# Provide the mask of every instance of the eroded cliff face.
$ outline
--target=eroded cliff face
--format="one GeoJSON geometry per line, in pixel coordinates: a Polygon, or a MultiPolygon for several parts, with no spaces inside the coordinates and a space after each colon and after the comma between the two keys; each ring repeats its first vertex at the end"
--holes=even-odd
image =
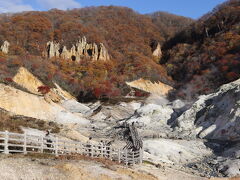
{"type": "Polygon", "coordinates": [[[3,53],[8,54],[9,50],[10,43],[8,41],[4,41],[4,42],[0,48],[0,49],[3,53]]]}
{"type": "Polygon", "coordinates": [[[3,85],[5,84],[0,84],[0,107],[4,109],[17,115],[21,115],[34,118],[46,120],[54,119],[54,110],[53,106],[45,101],[43,97],[38,96],[21,91],[9,86],[3,85]]]}
{"type": "Polygon", "coordinates": [[[68,50],[66,46],[62,46],[58,43],[50,42],[47,43],[47,54],[48,58],[56,57],[59,58],[66,59],[70,59],[74,61],[78,61],[82,58],[85,57],[90,58],[93,60],[104,60],[102,61],[110,60],[110,57],[106,48],[103,43],[101,43],[98,45],[95,43],[87,43],[87,41],[86,37],[84,37],[78,41],[75,45],[72,45],[71,49],[68,50]]]}
{"type": "Polygon", "coordinates": [[[20,86],[24,88],[33,94],[40,95],[44,95],[45,100],[50,103],[51,101],[55,102],[59,102],[62,100],[66,100],[75,99],[71,94],[63,90],[58,84],[54,83],[55,87],[50,89],[49,93],[43,94],[39,91],[39,87],[47,86],[41,81],[25,68],[24,67],[20,67],[17,73],[13,78],[13,81],[20,86]]]}
{"type": "Polygon", "coordinates": [[[37,78],[30,73],[26,68],[22,67],[20,67],[17,73],[13,78],[13,81],[19,85],[25,88],[30,92],[34,94],[38,94],[38,95],[42,94],[38,91],[38,87],[45,85],[37,78]]]}
{"type": "Polygon", "coordinates": [[[151,82],[150,80],[146,80],[141,78],[140,79],[130,82],[126,82],[127,85],[131,87],[135,88],[148,92],[152,94],[159,95],[166,95],[170,92],[169,91],[173,89],[172,87],[163,83],[159,82],[151,82]]]}
{"type": "Polygon", "coordinates": [[[193,137],[193,138],[197,137],[209,139],[225,140],[236,141],[240,141],[240,125],[239,127],[240,121],[240,79],[235,81],[228,84],[223,85],[217,92],[207,95],[200,96],[198,100],[193,104],[191,108],[184,112],[177,120],[177,127],[178,132],[184,136],[193,137]]]}
{"type": "Polygon", "coordinates": [[[89,121],[82,117],[81,118],[81,114],[77,113],[76,114],[69,111],[60,104],[62,103],[55,103],[52,101],[47,101],[45,97],[28,93],[6,85],[0,83],[0,108],[1,108],[7,111],[16,115],[22,115],[20,116],[30,117],[42,120],[49,121],[53,121],[62,124],[72,124],[70,123],[84,125],[89,123],[89,121]]]}

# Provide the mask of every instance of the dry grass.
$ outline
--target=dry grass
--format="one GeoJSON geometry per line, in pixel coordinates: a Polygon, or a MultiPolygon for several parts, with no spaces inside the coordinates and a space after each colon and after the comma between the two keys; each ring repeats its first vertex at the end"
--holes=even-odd
{"type": "Polygon", "coordinates": [[[60,155],[57,157],[53,154],[35,153],[29,153],[25,155],[23,154],[11,154],[6,157],[12,158],[16,157],[19,158],[23,158],[40,159],[56,160],[65,161],[78,161],[80,160],[90,162],[95,162],[99,163],[103,165],[102,167],[112,170],[114,170],[113,166],[114,167],[116,165],[124,165],[114,161],[112,161],[108,159],[102,158],[98,158],[94,157],[94,158],[84,155],[75,154],[69,155],[60,155]]]}
{"type": "Polygon", "coordinates": [[[24,158],[39,159],[44,159],[55,160],[58,158],[53,154],[37,153],[29,153],[25,155],[21,153],[16,153],[14,154],[9,154],[6,156],[4,157],[11,158],[24,158]]]}
{"type": "Polygon", "coordinates": [[[84,155],[75,154],[71,155],[65,155],[57,157],[56,158],[56,159],[63,160],[79,160],[90,161],[94,161],[105,165],[105,167],[110,169],[111,166],[116,165],[121,165],[121,164],[115,161],[112,161],[108,159],[102,158],[91,157],[84,155]]]}
{"type": "Polygon", "coordinates": [[[0,109],[0,122],[1,126],[0,127],[0,131],[4,131],[7,130],[13,132],[22,133],[21,127],[26,127],[33,128],[41,130],[53,129],[52,130],[53,133],[58,133],[60,130],[59,126],[56,123],[52,122],[45,122],[45,121],[33,118],[21,116],[12,115],[8,112],[2,109],[0,109]]]}

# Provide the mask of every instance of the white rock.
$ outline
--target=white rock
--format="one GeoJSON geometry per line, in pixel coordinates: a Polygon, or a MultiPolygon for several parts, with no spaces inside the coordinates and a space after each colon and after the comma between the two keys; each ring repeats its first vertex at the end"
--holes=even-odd
{"type": "Polygon", "coordinates": [[[221,167],[218,169],[221,170],[226,176],[231,177],[239,176],[240,174],[240,168],[239,170],[240,164],[240,160],[238,159],[236,159],[232,160],[230,159],[226,161],[222,164],[221,163],[221,167]]]}
{"type": "Polygon", "coordinates": [[[84,118],[70,112],[66,111],[61,111],[57,113],[55,119],[56,122],[63,124],[73,124],[86,125],[90,124],[90,121],[84,118]]]}
{"type": "Polygon", "coordinates": [[[162,56],[161,46],[159,42],[156,48],[153,52],[153,56],[158,58],[159,60],[162,56]]]}
{"type": "Polygon", "coordinates": [[[135,110],[139,109],[142,105],[141,103],[135,102],[131,102],[129,105],[135,110]]]}
{"type": "Polygon", "coordinates": [[[239,79],[231,83],[223,85],[217,92],[207,95],[200,96],[198,100],[193,104],[191,108],[184,112],[177,120],[179,131],[185,136],[189,136],[194,137],[199,136],[204,137],[209,139],[228,140],[240,140],[240,125],[239,127],[240,121],[240,79],[239,79]]]}
{"type": "Polygon", "coordinates": [[[155,115],[159,117],[165,117],[164,119],[168,120],[170,117],[171,113],[173,113],[173,112],[172,108],[168,106],[164,106],[153,104],[148,104],[144,106],[137,110],[138,114],[142,116],[155,116],[155,115]]]}
{"type": "Polygon", "coordinates": [[[73,99],[71,100],[67,100],[65,101],[61,104],[64,108],[73,113],[77,113],[88,114],[92,113],[91,109],[85,105],[80,103],[73,99]]]}
{"type": "Polygon", "coordinates": [[[10,43],[8,41],[4,41],[3,45],[0,47],[0,49],[3,53],[8,54],[9,50],[10,43]]]}
{"type": "Polygon", "coordinates": [[[203,130],[199,135],[200,138],[204,138],[208,136],[207,135],[213,132],[214,132],[214,129],[215,131],[217,127],[216,124],[214,124],[209,127],[203,130]]]}
{"type": "Polygon", "coordinates": [[[183,164],[190,162],[196,161],[204,157],[204,156],[212,154],[212,151],[206,148],[203,142],[199,141],[191,141],[177,140],[161,139],[158,139],[154,140],[145,140],[144,143],[144,151],[148,152],[152,157],[154,162],[158,163],[159,162],[183,164]]]}
{"type": "Polygon", "coordinates": [[[38,130],[39,129],[28,128],[22,127],[23,132],[29,134],[27,135],[41,136],[45,136],[46,132],[38,130]]]}
{"type": "Polygon", "coordinates": [[[185,103],[183,101],[179,100],[175,100],[175,102],[174,100],[172,104],[174,109],[179,109],[184,107],[185,105],[185,103]]]}

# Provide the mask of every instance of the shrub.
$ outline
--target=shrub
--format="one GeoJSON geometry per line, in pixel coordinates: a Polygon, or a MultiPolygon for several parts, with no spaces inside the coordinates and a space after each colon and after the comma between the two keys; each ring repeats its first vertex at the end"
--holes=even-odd
{"type": "Polygon", "coordinates": [[[38,88],[38,92],[43,93],[41,94],[46,94],[50,92],[51,88],[47,86],[39,86],[38,88]]]}

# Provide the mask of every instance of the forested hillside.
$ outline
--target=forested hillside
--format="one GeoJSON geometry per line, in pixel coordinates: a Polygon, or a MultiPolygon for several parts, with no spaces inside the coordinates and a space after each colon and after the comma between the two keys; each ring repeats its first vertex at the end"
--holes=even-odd
{"type": "Polygon", "coordinates": [[[193,19],[181,16],[176,16],[176,15],[165,12],[164,12],[159,11],[148,15],[152,18],[152,21],[159,29],[161,33],[164,37],[166,40],[170,38],[176,34],[177,33],[181,31],[185,28],[187,27],[195,21],[193,19]]]}
{"type": "Polygon", "coordinates": [[[208,93],[225,83],[235,80],[240,77],[240,4],[240,0],[230,0],[216,7],[213,11],[208,13],[188,27],[164,43],[163,47],[164,55],[161,60],[160,63],[165,65],[168,73],[178,84],[179,95],[183,96],[190,95],[190,98],[202,94],[208,93]]]}
{"type": "MultiPolygon", "coordinates": [[[[1,78],[2,80],[11,78],[18,67],[23,65],[35,74],[41,79],[49,84],[53,80],[58,82],[66,89],[76,95],[81,91],[88,92],[92,92],[97,96],[107,95],[108,96],[115,96],[124,94],[128,91],[124,81],[134,80],[140,78],[146,78],[155,81],[160,80],[169,84],[173,84],[171,78],[166,75],[165,68],[158,64],[152,56],[153,45],[164,42],[167,37],[165,29],[158,26],[154,19],[146,15],[139,14],[128,8],[111,6],[109,7],[93,7],[63,11],[55,9],[45,12],[27,12],[9,15],[10,14],[2,14],[0,18],[0,45],[6,40],[10,42],[10,50],[9,55],[1,58],[1,78]],[[65,60],[47,59],[41,57],[44,51],[46,51],[46,45],[48,41],[58,42],[65,45],[69,48],[79,40],[82,36],[86,36],[88,42],[103,43],[108,50],[111,57],[111,61],[105,62],[96,61],[95,63],[86,58],[82,59],[80,63],[69,62],[65,60]]],[[[167,19],[160,24],[165,27],[172,27],[168,22],[168,18],[173,19],[174,15],[163,14],[162,20],[167,19]]],[[[174,23],[172,34],[174,33],[178,25],[174,23]]]]}
{"type": "Polygon", "coordinates": [[[140,14],[128,8],[111,6],[92,7],[63,11],[55,9],[45,12],[27,12],[15,14],[1,14],[0,19],[0,45],[6,40],[10,42],[10,50],[8,55],[1,54],[0,77],[2,81],[10,81],[19,66],[24,66],[50,86],[53,80],[76,96],[89,94],[90,96],[101,97],[106,96],[111,97],[124,95],[130,90],[124,82],[143,78],[155,81],[161,81],[175,87],[179,91],[175,95],[185,98],[188,94],[190,99],[200,94],[209,93],[221,85],[234,80],[240,77],[240,57],[239,53],[240,41],[240,4],[239,0],[229,0],[194,22],[192,19],[161,12],[145,15],[140,14]],[[55,58],[50,59],[43,57],[48,40],[65,45],[68,49],[85,35],[88,43],[103,43],[111,57],[109,61],[93,61],[86,57],[75,63],[70,60],[55,58]],[[153,52],[159,42],[162,47],[163,56],[160,60],[153,57],[153,52]]]}

